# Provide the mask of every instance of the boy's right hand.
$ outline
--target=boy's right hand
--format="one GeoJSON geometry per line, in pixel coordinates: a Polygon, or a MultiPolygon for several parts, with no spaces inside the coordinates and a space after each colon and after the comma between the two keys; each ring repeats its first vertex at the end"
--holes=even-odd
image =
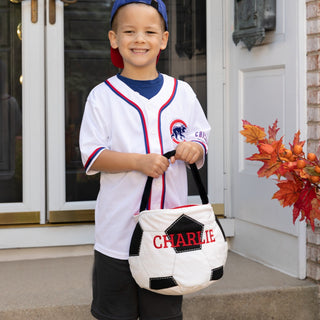
{"type": "Polygon", "coordinates": [[[150,177],[157,178],[163,174],[167,170],[169,166],[169,160],[165,157],[159,154],[149,154],[127,153],[120,152],[104,149],[95,160],[91,167],[92,170],[109,173],[116,173],[134,171],[138,171],[150,177]]]}
{"type": "Polygon", "coordinates": [[[146,175],[151,177],[156,178],[160,177],[168,168],[170,163],[169,164],[169,160],[165,157],[159,154],[155,154],[151,153],[151,154],[142,155],[141,159],[139,161],[138,166],[138,170],[146,175]]]}

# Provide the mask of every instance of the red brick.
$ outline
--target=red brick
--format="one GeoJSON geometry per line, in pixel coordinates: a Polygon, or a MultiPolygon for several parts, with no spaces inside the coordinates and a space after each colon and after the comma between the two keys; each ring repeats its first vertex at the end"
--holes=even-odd
{"type": "Polygon", "coordinates": [[[316,87],[320,86],[320,77],[319,72],[308,72],[307,75],[307,86],[310,87],[316,87]]]}
{"type": "Polygon", "coordinates": [[[309,36],[307,39],[307,49],[308,53],[312,52],[316,52],[320,50],[320,37],[318,36],[309,36]]]}
{"type": "MultiPolygon", "coordinates": [[[[307,94],[307,98],[308,104],[316,105],[320,105],[320,88],[318,89],[316,89],[308,90],[307,94]]],[[[309,121],[320,121],[319,114],[319,110],[311,110],[310,113],[310,119],[309,117],[309,113],[308,116],[309,121]],[[312,115],[313,113],[315,117],[313,119],[313,115],[312,115]]]]}
{"type": "Polygon", "coordinates": [[[309,227],[307,229],[307,242],[311,244],[318,245],[320,246],[320,232],[319,228],[316,228],[315,231],[311,231],[313,230],[309,227]]]}
{"type": "Polygon", "coordinates": [[[320,68],[320,58],[319,54],[314,54],[312,55],[308,55],[307,58],[307,69],[308,71],[312,71],[319,70],[320,68]]]}
{"type": "Polygon", "coordinates": [[[312,34],[316,34],[320,33],[320,19],[316,19],[312,20],[307,20],[307,33],[308,35],[312,34]]]}
{"type": "Polygon", "coordinates": [[[308,18],[312,18],[319,17],[320,15],[320,3],[318,2],[312,2],[307,4],[307,20],[308,18]]]}
{"type": "Polygon", "coordinates": [[[312,279],[317,281],[320,280],[320,264],[309,261],[307,263],[307,277],[312,278],[312,279]]]}

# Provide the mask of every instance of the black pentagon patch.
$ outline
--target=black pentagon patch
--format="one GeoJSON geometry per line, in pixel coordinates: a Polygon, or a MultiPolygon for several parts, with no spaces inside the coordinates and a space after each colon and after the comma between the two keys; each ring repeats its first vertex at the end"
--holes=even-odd
{"type": "Polygon", "coordinates": [[[210,281],[217,280],[218,280],[223,277],[224,270],[223,266],[216,268],[211,270],[211,274],[210,281]]]}
{"type": "Polygon", "coordinates": [[[197,250],[201,249],[202,242],[202,238],[204,225],[188,216],[183,214],[166,229],[165,232],[168,238],[171,242],[171,245],[177,253],[182,253],[188,251],[197,250]]]}
{"type": "Polygon", "coordinates": [[[154,278],[150,278],[149,283],[149,285],[150,289],[157,290],[169,288],[174,287],[178,285],[175,280],[173,276],[169,276],[167,277],[162,277],[154,278]]]}
{"type": "Polygon", "coordinates": [[[140,252],[141,243],[142,239],[143,231],[139,223],[138,222],[134,230],[131,241],[130,246],[129,252],[129,256],[138,256],[140,252]]]}

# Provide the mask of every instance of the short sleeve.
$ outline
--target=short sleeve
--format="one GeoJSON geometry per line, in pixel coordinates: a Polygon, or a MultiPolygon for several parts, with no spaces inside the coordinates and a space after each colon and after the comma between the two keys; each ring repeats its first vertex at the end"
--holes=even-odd
{"type": "Polygon", "coordinates": [[[195,94],[190,86],[186,83],[186,90],[191,90],[191,94],[192,98],[190,100],[190,122],[188,127],[186,131],[186,141],[190,141],[199,143],[203,147],[204,151],[204,157],[196,163],[198,168],[200,168],[204,165],[205,157],[208,151],[208,141],[211,129],[211,127],[208,121],[201,105],[195,94]]]}
{"type": "Polygon", "coordinates": [[[110,126],[108,122],[109,118],[107,114],[106,102],[103,98],[103,88],[98,86],[92,90],[87,99],[81,125],[80,132],[79,142],[81,154],[82,162],[88,175],[92,175],[98,172],[90,169],[96,159],[104,149],[110,149],[110,126]]]}

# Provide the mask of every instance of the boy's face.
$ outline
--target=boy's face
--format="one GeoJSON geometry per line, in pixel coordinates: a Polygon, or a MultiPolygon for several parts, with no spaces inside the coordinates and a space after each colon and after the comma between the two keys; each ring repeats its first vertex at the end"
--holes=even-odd
{"type": "Polygon", "coordinates": [[[118,48],[123,59],[124,65],[123,75],[129,73],[141,73],[142,71],[146,73],[155,72],[156,68],[157,57],[160,51],[166,48],[168,40],[168,32],[164,30],[164,24],[162,18],[155,8],[151,6],[139,3],[131,3],[120,8],[116,14],[113,24],[113,30],[109,31],[109,36],[110,44],[114,50],[118,48]]]}

